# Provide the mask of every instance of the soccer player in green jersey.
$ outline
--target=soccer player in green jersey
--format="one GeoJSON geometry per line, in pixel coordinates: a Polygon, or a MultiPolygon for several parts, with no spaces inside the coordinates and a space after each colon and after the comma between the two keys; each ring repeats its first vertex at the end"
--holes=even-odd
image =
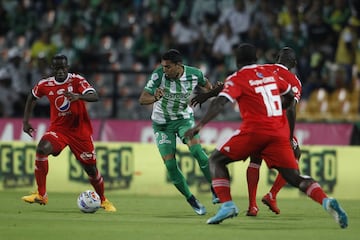
{"type": "MultiPolygon", "coordinates": [[[[176,149],[176,138],[179,137],[183,143],[187,144],[192,155],[197,161],[207,181],[211,184],[211,177],[208,164],[208,157],[201,147],[199,135],[190,140],[184,138],[184,133],[195,125],[193,109],[189,105],[189,97],[197,85],[205,91],[211,90],[212,86],[210,82],[205,78],[201,70],[197,68],[182,64],[182,57],[179,51],[175,49],[171,49],[162,55],[161,60],[161,67],[154,70],[143,91],[139,99],[141,105],[153,104],[152,119],[156,143],[167,170],[169,177],[174,185],[185,198],[197,214],[202,215],[206,214],[206,209],[195,197],[191,192],[187,183],[179,167],[175,157],[176,149]]],[[[214,204],[219,202],[216,195],[211,187],[213,198],[212,200],[214,204]]]]}

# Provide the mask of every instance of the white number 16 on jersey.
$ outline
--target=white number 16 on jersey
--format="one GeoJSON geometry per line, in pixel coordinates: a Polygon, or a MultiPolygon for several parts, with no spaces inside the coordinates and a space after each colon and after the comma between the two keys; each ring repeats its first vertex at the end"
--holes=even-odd
{"type": "Polygon", "coordinates": [[[268,84],[263,86],[259,86],[255,88],[255,92],[261,94],[263,98],[263,100],[267,110],[267,114],[269,117],[274,116],[281,116],[282,114],[281,99],[280,95],[273,95],[272,91],[277,89],[277,85],[275,83],[273,84],[268,84]]]}

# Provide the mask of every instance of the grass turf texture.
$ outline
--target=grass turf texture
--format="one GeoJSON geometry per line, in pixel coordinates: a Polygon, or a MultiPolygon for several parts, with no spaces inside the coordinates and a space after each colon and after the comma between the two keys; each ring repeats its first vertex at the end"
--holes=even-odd
{"type": "Polygon", "coordinates": [[[73,240],[98,239],[114,239],[139,240],[144,239],[175,240],[194,239],[198,240],[221,239],[274,239],[309,240],[316,239],[337,240],[342,239],[351,240],[360,239],[360,207],[359,200],[339,200],[349,216],[349,228],[341,229],[335,222],[330,215],[323,210],[321,206],[303,197],[296,199],[279,199],[278,203],[282,213],[278,216],[271,212],[258,200],[260,210],[257,217],[246,217],[247,199],[243,198],[233,198],[240,209],[240,213],[238,217],[226,220],[219,225],[205,225],[206,220],[216,213],[218,206],[211,204],[209,195],[199,195],[199,199],[207,207],[208,213],[204,216],[196,215],[182,196],[165,197],[143,196],[123,196],[117,193],[108,193],[109,198],[119,210],[115,213],[108,213],[101,209],[94,214],[81,213],[76,204],[77,194],[73,193],[49,193],[49,202],[46,206],[24,203],[20,197],[27,192],[11,191],[2,191],[0,201],[0,239],[9,240],[26,240],[39,239],[58,240],[69,239],[73,240]]]}

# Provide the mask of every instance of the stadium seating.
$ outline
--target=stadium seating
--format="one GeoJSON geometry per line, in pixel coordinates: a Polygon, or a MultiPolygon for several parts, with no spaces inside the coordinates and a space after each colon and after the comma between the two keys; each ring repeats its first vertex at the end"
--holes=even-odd
{"type": "Polygon", "coordinates": [[[304,121],[326,121],[330,119],[329,104],[329,95],[325,89],[321,88],[320,88],[313,91],[307,100],[301,100],[298,107],[297,108],[297,120],[304,121]]]}

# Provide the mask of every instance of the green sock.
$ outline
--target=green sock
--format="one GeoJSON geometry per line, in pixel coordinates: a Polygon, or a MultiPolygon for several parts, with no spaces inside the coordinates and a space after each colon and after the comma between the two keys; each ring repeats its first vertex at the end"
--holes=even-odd
{"type": "Polygon", "coordinates": [[[211,184],[212,180],[209,168],[208,157],[207,155],[202,148],[200,144],[197,144],[193,145],[189,148],[192,155],[194,156],[198,163],[200,167],[200,168],[208,182],[211,184]]]}
{"type": "Polygon", "coordinates": [[[183,195],[188,199],[192,194],[184,177],[181,171],[178,166],[176,159],[165,160],[165,165],[167,169],[168,174],[170,179],[174,185],[181,193],[183,195]]]}

